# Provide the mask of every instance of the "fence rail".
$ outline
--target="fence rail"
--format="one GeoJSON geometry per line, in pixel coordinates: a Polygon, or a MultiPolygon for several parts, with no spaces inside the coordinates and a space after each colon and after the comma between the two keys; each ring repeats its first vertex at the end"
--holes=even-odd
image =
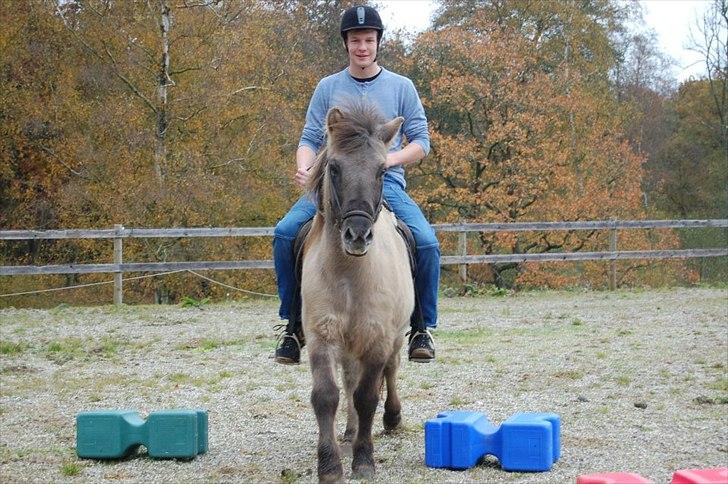
{"type": "MultiPolygon", "coordinates": [[[[460,279],[467,280],[467,264],[522,262],[605,260],[610,261],[609,287],[613,289],[616,285],[616,260],[720,257],[728,255],[728,247],[702,249],[617,251],[617,229],[728,228],[728,219],[708,219],[703,220],[616,220],[598,221],[455,224],[434,224],[433,228],[439,232],[459,232],[459,255],[441,257],[441,265],[459,265],[460,279]],[[610,250],[601,252],[563,252],[471,255],[467,255],[467,232],[560,231],[565,230],[609,230],[610,250]]],[[[122,274],[126,272],[161,272],[181,270],[273,269],[273,260],[161,262],[123,263],[122,240],[129,238],[249,237],[272,236],[274,228],[270,227],[226,228],[126,228],[117,224],[113,229],[25,230],[12,230],[0,231],[0,240],[103,239],[112,239],[114,243],[114,262],[106,264],[76,264],[33,266],[0,266],[0,276],[25,275],[62,274],[114,273],[114,301],[119,305],[122,300],[122,274]]]]}
{"type": "MultiPolygon", "coordinates": [[[[12,230],[0,231],[0,240],[86,239],[147,238],[168,238],[272,236],[274,232],[274,227],[205,228],[122,228],[116,229],[77,229],[55,230],[12,230]]],[[[597,221],[546,222],[494,223],[453,223],[433,224],[433,228],[439,232],[474,232],[586,230],[624,229],[728,227],[728,219],[707,219],[703,220],[648,220],[626,221],[617,220],[597,221]]]]}

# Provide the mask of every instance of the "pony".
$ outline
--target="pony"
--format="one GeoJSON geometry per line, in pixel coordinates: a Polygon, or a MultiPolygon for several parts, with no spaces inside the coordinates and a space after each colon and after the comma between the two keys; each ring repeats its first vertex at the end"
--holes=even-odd
{"type": "Polygon", "coordinates": [[[329,110],[326,117],[327,143],[317,157],[309,177],[308,188],[318,199],[317,211],[304,244],[301,278],[302,317],[313,381],[311,399],[319,430],[317,452],[319,482],[343,482],[341,452],[335,436],[335,419],[340,397],[335,375],[340,366],[347,403],[347,417],[344,441],[352,441],[352,473],[354,478],[369,478],[375,473],[372,437],[372,425],[384,380],[387,386],[383,420],[385,432],[393,431],[401,422],[401,404],[395,385],[404,333],[414,308],[414,289],[406,243],[396,229],[396,218],[383,202],[383,185],[387,148],[402,126],[402,116],[386,122],[376,108],[364,102],[353,102],[329,110]]]}

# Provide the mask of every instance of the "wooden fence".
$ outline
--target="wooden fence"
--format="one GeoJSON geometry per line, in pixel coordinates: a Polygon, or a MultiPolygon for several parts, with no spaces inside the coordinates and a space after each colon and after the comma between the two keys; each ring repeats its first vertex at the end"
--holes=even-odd
{"type": "MultiPolygon", "coordinates": [[[[460,224],[436,224],[432,227],[439,232],[459,232],[459,255],[441,256],[441,265],[459,265],[460,277],[464,282],[467,278],[467,265],[485,263],[604,260],[610,260],[609,286],[612,290],[616,285],[616,260],[639,259],[697,258],[728,256],[728,247],[701,249],[685,249],[630,251],[617,251],[617,230],[634,229],[647,229],[728,227],[728,219],[710,219],[706,220],[662,220],[547,222],[460,224]],[[467,255],[467,232],[559,231],[565,230],[609,230],[609,251],[597,252],[560,252],[508,254],[467,255]]],[[[114,229],[26,230],[14,230],[0,231],[0,240],[96,239],[112,239],[114,246],[114,263],[100,264],[71,264],[36,266],[0,266],[0,276],[21,275],[105,273],[114,273],[114,303],[122,303],[122,274],[126,272],[159,272],[184,270],[273,269],[273,260],[203,261],[123,263],[123,239],[132,238],[240,237],[273,236],[273,227],[243,228],[183,228],[145,229],[125,228],[121,225],[115,225],[114,229]]]]}

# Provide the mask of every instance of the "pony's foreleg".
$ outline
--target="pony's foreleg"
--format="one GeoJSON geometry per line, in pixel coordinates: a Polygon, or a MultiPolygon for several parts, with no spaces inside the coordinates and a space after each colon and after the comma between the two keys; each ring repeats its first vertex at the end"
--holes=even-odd
{"type": "Polygon", "coordinates": [[[375,469],[373,454],[373,445],[371,435],[374,414],[379,400],[379,394],[384,364],[363,364],[361,376],[354,394],[354,404],[358,417],[358,430],[356,439],[353,445],[353,454],[352,469],[354,478],[368,478],[374,475],[375,469]]]}
{"type": "Polygon", "coordinates": [[[386,388],[387,394],[384,407],[385,411],[383,417],[384,430],[387,432],[394,430],[401,422],[401,405],[396,386],[396,379],[397,373],[400,363],[400,358],[399,345],[397,345],[395,350],[390,357],[384,369],[384,375],[386,382],[386,388]]]}
{"type": "Polygon", "coordinates": [[[346,442],[352,442],[356,436],[358,425],[358,418],[354,404],[354,393],[359,375],[358,363],[351,358],[345,357],[343,364],[343,376],[346,400],[347,402],[347,416],[346,427],[343,439],[346,442]]]}
{"type": "Polygon", "coordinates": [[[343,471],[339,449],[335,436],[335,416],[339,400],[339,389],[336,384],[334,374],[334,363],[329,348],[310,341],[309,358],[312,372],[313,386],[311,396],[311,402],[316,416],[319,429],[319,438],[317,450],[318,458],[318,474],[319,482],[326,483],[337,483],[343,481],[343,471]]]}

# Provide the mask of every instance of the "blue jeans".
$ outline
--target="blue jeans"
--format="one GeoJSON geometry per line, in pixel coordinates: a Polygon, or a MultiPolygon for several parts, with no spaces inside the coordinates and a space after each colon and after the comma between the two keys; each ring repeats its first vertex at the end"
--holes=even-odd
{"type": "MultiPolygon", "coordinates": [[[[440,252],[439,243],[434,231],[415,202],[409,197],[401,185],[385,176],[384,185],[384,197],[396,215],[408,225],[414,237],[417,249],[417,271],[415,279],[415,289],[418,295],[425,325],[434,329],[437,324],[437,304],[440,273],[440,252]]],[[[297,290],[293,249],[293,243],[301,226],[316,214],[316,206],[309,197],[305,196],[297,201],[291,209],[278,223],[275,228],[273,243],[273,254],[279,295],[281,302],[279,313],[280,319],[289,319],[289,309],[297,290]]]]}

